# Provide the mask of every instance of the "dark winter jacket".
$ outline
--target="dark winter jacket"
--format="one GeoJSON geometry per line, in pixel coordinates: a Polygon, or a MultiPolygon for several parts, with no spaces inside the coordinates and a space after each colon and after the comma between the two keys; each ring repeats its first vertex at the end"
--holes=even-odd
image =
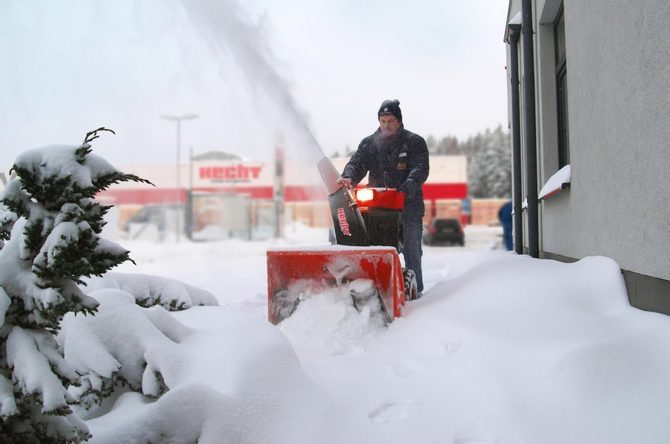
{"type": "Polygon", "coordinates": [[[396,136],[389,140],[384,138],[379,130],[362,140],[358,148],[344,169],[342,177],[351,179],[354,185],[359,183],[369,171],[368,186],[396,188],[405,192],[405,210],[406,216],[424,216],[424,207],[422,187],[429,174],[429,156],[425,140],[420,136],[401,127],[396,136]]]}

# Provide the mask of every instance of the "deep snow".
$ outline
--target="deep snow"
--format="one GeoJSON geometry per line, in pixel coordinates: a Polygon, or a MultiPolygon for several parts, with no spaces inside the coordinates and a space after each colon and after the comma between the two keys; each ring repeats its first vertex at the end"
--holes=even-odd
{"type": "MultiPolygon", "coordinates": [[[[263,242],[165,243],[122,242],[138,265],[124,264],[117,271],[145,273],[178,279],[213,293],[221,305],[168,313],[158,308],[142,309],[117,290],[99,290],[91,294],[101,301],[99,316],[108,323],[99,331],[110,332],[125,322],[122,333],[114,333],[119,351],[139,347],[121,342],[122,334],[141,344],[152,365],[159,367],[169,391],[157,400],[128,392],[86,419],[96,442],[218,442],[513,443],[670,443],[670,377],[670,319],[666,316],[630,308],[621,274],[613,260],[595,256],[570,265],[471,246],[487,246],[496,238],[491,229],[474,227],[465,232],[470,248],[424,248],[426,290],[422,299],[405,305],[404,316],[385,328],[376,318],[354,310],[349,300],[333,293],[301,303],[296,313],[277,327],[267,322],[265,252],[268,248],[325,244],[326,232],[301,228],[287,229],[288,240],[263,242]]],[[[157,382],[148,375],[145,394],[156,390],[157,382]]]]}

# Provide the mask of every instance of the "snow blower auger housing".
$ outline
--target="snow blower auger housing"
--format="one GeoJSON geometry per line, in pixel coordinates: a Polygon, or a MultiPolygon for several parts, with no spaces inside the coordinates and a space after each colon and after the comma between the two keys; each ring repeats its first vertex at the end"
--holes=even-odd
{"type": "Polygon", "coordinates": [[[335,245],[320,247],[270,249],[267,253],[268,295],[268,318],[273,324],[277,324],[292,314],[302,299],[331,287],[348,288],[355,307],[359,310],[369,302],[378,298],[387,321],[390,322],[401,315],[402,306],[408,300],[416,299],[417,289],[413,270],[402,269],[399,254],[402,250],[402,211],[404,204],[404,194],[394,189],[384,188],[363,188],[352,191],[335,185],[338,175],[327,158],[319,162],[319,168],[330,193],[328,197],[333,220],[335,245]]]}

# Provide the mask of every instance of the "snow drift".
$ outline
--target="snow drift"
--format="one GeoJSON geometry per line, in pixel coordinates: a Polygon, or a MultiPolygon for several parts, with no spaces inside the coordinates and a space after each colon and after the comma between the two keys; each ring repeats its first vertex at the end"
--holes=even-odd
{"type": "MultiPolygon", "coordinates": [[[[265,321],[267,306],[257,300],[264,294],[263,252],[259,245],[236,243],[236,256],[227,249],[197,265],[200,283],[213,289],[221,307],[195,307],[179,312],[140,308],[115,296],[119,320],[128,309],[143,314],[145,327],[125,329],[127,341],[148,344],[141,354],[155,359],[145,367],[162,370],[168,391],[157,399],[151,393],[124,393],[86,419],[95,442],[284,442],[462,442],[494,443],[635,442],[660,443],[670,441],[670,428],[664,414],[670,407],[670,322],[666,316],[630,308],[618,266],[608,258],[596,257],[568,264],[499,252],[456,252],[452,249],[427,248],[424,260],[428,289],[423,298],[406,306],[405,316],[387,327],[370,316],[352,309],[349,301],[334,294],[303,303],[294,315],[276,328],[265,321]],[[247,284],[232,293],[219,285],[216,279],[243,279],[247,284]],[[201,274],[213,262],[226,276],[210,276],[209,286],[201,274]],[[173,340],[148,341],[155,328],[173,340]],[[249,260],[237,265],[238,257],[247,255],[249,260]]],[[[181,280],[194,270],[181,267],[179,255],[164,255],[165,260],[150,264],[181,280]]],[[[104,316],[113,306],[96,292],[101,303],[98,316],[104,316]]],[[[108,323],[98,336],[112,335],[113,323],[108,323]]],[[[204,246],[184,244],[185,253],[204,246]]],[[[119,340],[117,354],[123,354],[127,346],[119,340]]],[[[136,368],[136,381],[140,385],[140,368],[136,368]]]]}

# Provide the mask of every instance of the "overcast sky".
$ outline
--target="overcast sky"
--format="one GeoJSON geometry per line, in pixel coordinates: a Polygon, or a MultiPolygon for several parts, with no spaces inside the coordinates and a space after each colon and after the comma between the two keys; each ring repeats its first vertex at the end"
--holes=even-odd
{"type": "Polygon", "coordinates": [[[38,145],[79,143],[86,131],[102,125],[115,129],[117,135],[102,138],[93,149],[118,165],[141,163],[173,163],[176,156],[175,124],[159,116],[198,113],[198,119],[182,123],[182,161],[191,146],[196,153],[221,149],[251,158],[266,159],[281,136],[293,155],[316,143],[327,155],[348,145],[354,149],[361,139],[376,129],[376,112],[383,98],[399,98],[406,128],[425,136],[455,135],[462,139],[488,127],[507,124],[504,30],[507,0],[324,1],[294,0],[221,0],[116,0],[0,0],[0,147],[0,166],[9,166],[21,151],[38,145]]]}

